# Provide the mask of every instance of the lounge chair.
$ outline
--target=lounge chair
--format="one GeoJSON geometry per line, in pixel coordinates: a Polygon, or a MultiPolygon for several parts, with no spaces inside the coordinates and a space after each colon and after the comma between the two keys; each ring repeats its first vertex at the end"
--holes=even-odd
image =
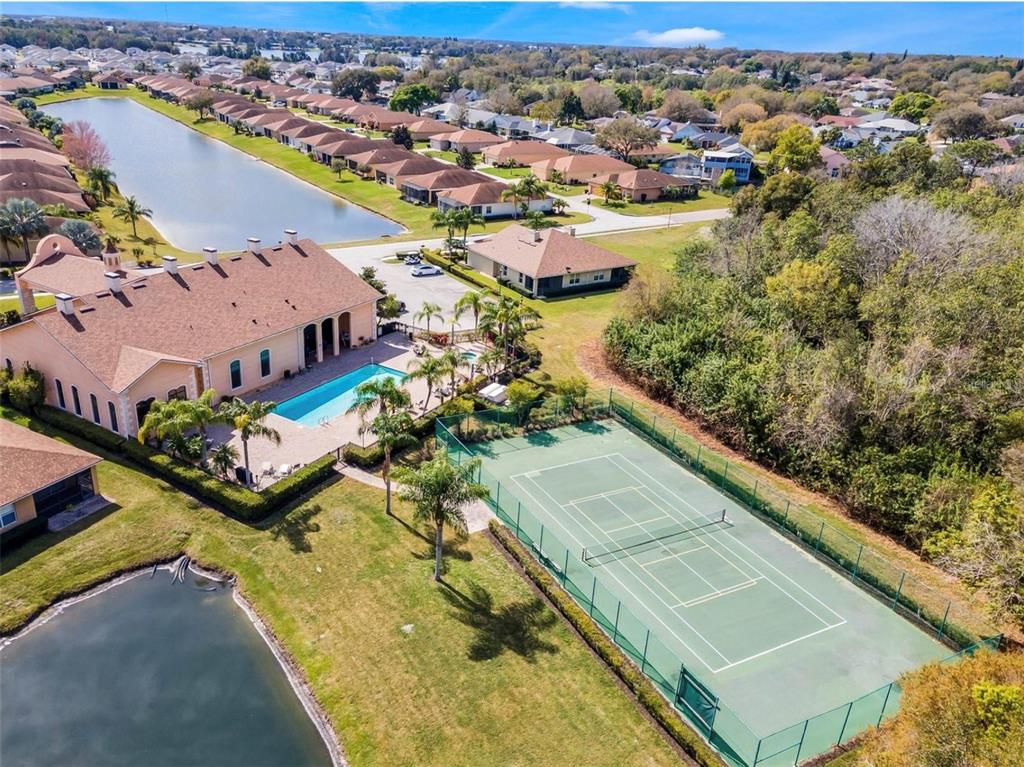
{"type": "Polygon", "coordinates": [[[292,467],[286,463],[280,466],[277,473],[277,476],[282,477],[288,476],[291,472],[292,467]]]}
{"type": "Polygon", "coordinates": [[[273,475],[274,471],[273,466],[271,462],[267,461],[262,463],[260,472],[261,476],[266,476],[273,475]]]}

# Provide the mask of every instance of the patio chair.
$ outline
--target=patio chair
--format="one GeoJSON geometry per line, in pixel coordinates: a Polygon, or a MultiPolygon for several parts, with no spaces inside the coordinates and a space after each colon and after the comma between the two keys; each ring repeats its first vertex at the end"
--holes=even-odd
{"type": "Polygon", "coordinates": [[[262,463],[260,475],[263,476],[273,475],[273,466],[271,462],[267,461],[262,463]]]}
{"type": "Polygon", "coordinates": [[[280,477],[284,477],[288,476],[291,472],[292,467],[289,464],[285,463],[280,465],[277,474],[280,477]]]}

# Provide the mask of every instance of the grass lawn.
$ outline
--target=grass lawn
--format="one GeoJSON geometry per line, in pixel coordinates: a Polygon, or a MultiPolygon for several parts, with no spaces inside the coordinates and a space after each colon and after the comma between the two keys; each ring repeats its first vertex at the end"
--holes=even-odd
{"type": "Polygon", "coordinates": [[[531,169],[527,167],[487,167],[478,169],[482,172],[499,178],[508,179],[519,178],[531,175],[531,169]]]}
{"type": "Polygon", "coordinates": [[[594,205],[626,215],[637,216],[661,215],[728,208],[731,201],[729,197],[713,192],[701,190],[696,199],[676,201],[659,201],[640,203],[628,202],[620,206],[607,205],[600,197],[593,197],[594,205]]]}
{"type": "MultiPolygon", "coordinates": [[[[17,296],[8,296],[0,298],[0,312],[4,312],[12,310],[20,312],[20,305],[17,296]]],[[[44,295],[36,294],[35,301],[38,309],[43,309],[55,305],[55,298],[51,295],[44,295]]]]}
{"type": "Polygon", "coordinates": [[[426,149],[421,153],[431,158],[443,160],[457,165],[458,157],[458,153],[448,150],[442,150],[426,149]]]}
{"type": "Polygon", "coordinates": [[[416,764],[481,765],[585,764],[591,766],[679,764],[679,759],[576,636],[539,599],[484,535],[475,535],[453,546],[446,588],[432,583],[429,539],[409,523],[409,508],[397,504],[398,520],[384,517],[382,492],[344,478],[291,510],[254,527],[233,521],[127,465],[109,459],[98,466],[100,487],[117,502],[115,509],[86,520],[59,534],[47,534],[4,556],[0,580],[0,630],[8,631],[41,607],[120,571],[186,552],[200,562],[236,573],[240,586],[300,668],[337,731],[351,765],[416,764]]]}

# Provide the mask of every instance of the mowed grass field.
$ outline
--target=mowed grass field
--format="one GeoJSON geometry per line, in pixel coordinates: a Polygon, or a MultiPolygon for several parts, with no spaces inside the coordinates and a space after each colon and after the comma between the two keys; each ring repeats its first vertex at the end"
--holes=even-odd
{"type": "MultiPolygon", "coordinates": [[[[446,587],[433,584],[430,537],[412,523],[408,505],[397,503],[397,520],[383,515],[383,492],[343,478],[295,507],[255,527],[231,520],[126,464],[107,457],[99,467],[99,488],[117,503],[114,509],[88,519],[59,534],[49,534],[3,556],[0,578],[0,631],[7,633],[44,606],[119,572],[185,552],[203,564],[237,574],[239,585],[303,673],[336,730],[352,765],[523,765],[654,766],[678,764],[680,760],[590,651],[533,591],[482,533],[451,545],[446,587]]],[[[29,423],[22,415],[4,410],[1,414],[29,423]]],[[[63,438],[87,449],[96,449],[67,436],[63,438]]]]}

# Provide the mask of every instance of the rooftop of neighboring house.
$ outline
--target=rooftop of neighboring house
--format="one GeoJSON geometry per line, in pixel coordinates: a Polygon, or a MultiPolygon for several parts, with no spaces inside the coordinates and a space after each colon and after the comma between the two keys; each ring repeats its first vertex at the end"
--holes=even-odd
{"type": "Polygon", "coordinates": [[[432,190],[448,190],[479,183],[493,181],[491,177],[480,173],[452,166],[448,166],[444,169],[428,173],[405,178],[404,183],[421,189],[432,190]]]}
{"type": "Polygon", "coordinates": [[[436,136],[430,136],[431,139],[437,138],[446,141],[454,143],[477,143],[488,142],[494,144],[503,143],[505,139],[483,130],[471,129],[463,129],[452,132],[444,132],[436,136]]]}
{"type": "Polygon", "coordinates": [[[600,184],[610,181],[620,187],[627,190],[656,189],[663,189],[670,186],[679,186],[697,182],[684,180],[679,177],[648,169],[636,169],[631,171],[610,173],[599,176],[591,180],[590,184],[600,184]]]}
{"type": "Polygon", "coordinates": [[[76,474],[101,462],[99,457],[73,446],[33,431],[4,419],[0,419],[0,464],[5,468],[0,474],[0,505],[8,504],[30,495],[37,491],[76,474]]]}
{"type": "Polygon", "coordinates": [[[418,155],[414,157],[408,157],[397,161],[374,164],[375,169],[392,177],[421,175],[447,169],[450,165],[429,157],[418,155]]]}
{"type": "Polygon", "coordinates": [[[35,313],[17,325],[3,329],[0,333],[23,332],[33,323],[58,342],[113,391],[121,391],[161,360],[195,362],[291,329],[340,311],[380,299],[380,294],[313,241],[298,240],[260,249],[258,242],[250,244],[250,249],[237,256],[213,257],[215,264],[208,261],[115,282],[117,290],[105,289],[64,301],[58,297],[58,306],[35,313]]]}
{"type": "Polygon", "coordinates": [[[568,156],[550,158],[536,162],[530,163],[531,168],[542,170],[556,170],[562,173],[566,173],[603,171],[608,172],[623,172],[633,170],[633,166],[615,158],[603,155],[583,154],[573,154],[568,156]]]}
{"type": "Polygon", "coordinates": [[[513,140],[483,148],[483,154],[485,159],[493,163],[497,163],[524,158],[540,159],[569,156],[570,152],[554,145],[531,140],[513,140]]]}
{"type": "Polygon", "coordinates": [[[470,250],[511,269],[538,279],[574,272],[585,272],[636,266],[637,262],[555,228],[534,231],[515,223],[486,239],[474,242],[469,245],[470,250]]]}
{"type": "Polygon", "coordinates": [[[466,206],[495,204],[504,201],[502,196],[509,188],[505,183],[494,181],[482,182],[444,191],[439,194],[439,198],[451,200],[466,206]]]}

